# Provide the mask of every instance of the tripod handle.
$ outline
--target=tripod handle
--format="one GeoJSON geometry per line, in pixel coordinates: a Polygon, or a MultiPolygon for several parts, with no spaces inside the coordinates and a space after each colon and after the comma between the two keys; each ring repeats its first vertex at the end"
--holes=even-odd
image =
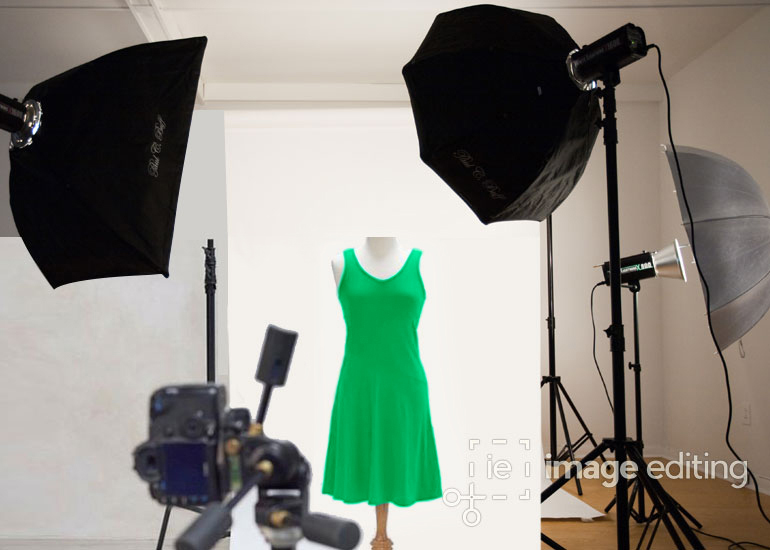
{"type": "Polygon", "coordinates": [[[215,545],[231,526],[231,511],[229,507],[219,502],[215,502],[208,506],[202,514],[187,528],[177,540],[175,546],[177,550],[209,550],[215,545]]]}
{"type": "Polygon", "coordinates": [[[351,550],[357,546],[361,535],[359,526],[355,522],[330,515],[315,513],[311,513],[303,516],[301,528],[306,539],[323,545],[342,550],[351,550]]]}

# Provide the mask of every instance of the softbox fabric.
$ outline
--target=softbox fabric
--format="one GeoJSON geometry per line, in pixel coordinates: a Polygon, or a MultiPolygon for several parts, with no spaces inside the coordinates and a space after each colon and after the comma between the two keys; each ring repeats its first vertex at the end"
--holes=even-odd
{"type": "Polygon", "coordinates": [[[421,158],[465,201],[483,223],[511,220],[543,220],[569,195],[583,172],[599,130],[600,108],[595,92],[581,92],[567,75],[566,58],[577,45],[555,20],[543,15],[491,5],[478,5],[439,14],[413,58],[404,67],[402,73],[409,91],[419,142],[421,158]]]}
{"type": "Polygon", "coordinates": [[[207,38],[195,38],[143,44],[116,51],[35,85],[25,97],[42,103],[42,124],[29,147],[11,151],[10,200],[16,226],[31,255],[53,288],[75,281],[129,275],[162,274],[167,277],[178,195],[201,64],[207,38]]]}
{"type": "Polygon", "coordinates": [[[703,277],[701,281],[705,298],[706,290],[702,280],[708,285],[712,328],[720,349],[724,349],[738,340],[754,326],[770,308],[770,210],[759,186],[746,170],[732,160],[712,152],[691,147],[678,146],[677,151],[682,177],[680,181],[677,171],[673,150],[670,146],[666,152],[676,187],[681,215],[703,277]],[[691,225],[684,200],[685,194],[692,216],[691,225]]]}

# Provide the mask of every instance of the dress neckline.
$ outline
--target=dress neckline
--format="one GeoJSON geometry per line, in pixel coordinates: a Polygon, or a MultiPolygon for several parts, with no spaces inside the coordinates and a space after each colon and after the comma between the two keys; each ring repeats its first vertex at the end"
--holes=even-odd
{"type": "Polygon", "coordinates": [[[402,265],[397,272],[387,278],[383,278],[377,277],[369,273],[363,266],[360,262],[354,248],[351,248],[351,253],[356,263],[362,272],[369,277],[377,281],[382,282],[386,282],[394,278],[404,271],[412,256],[415,250],[414,248],[411,249],[406,259],[402,265]]]}

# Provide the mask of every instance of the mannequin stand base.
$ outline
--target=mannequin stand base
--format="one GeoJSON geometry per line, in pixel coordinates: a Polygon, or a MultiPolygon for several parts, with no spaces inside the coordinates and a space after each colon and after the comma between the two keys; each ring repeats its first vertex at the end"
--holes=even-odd
{"type": "Polygon", "coordinates": [[[376,536],[371,542],[371,550],[392,550],[393,546],[392,540],[386,537],[376,536]]]}

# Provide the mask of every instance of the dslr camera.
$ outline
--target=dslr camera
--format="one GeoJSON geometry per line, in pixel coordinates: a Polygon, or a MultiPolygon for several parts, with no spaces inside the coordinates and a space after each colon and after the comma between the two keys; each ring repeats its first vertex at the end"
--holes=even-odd
{"type": "Polygon", "coordinates": [[[263,425],[273,387],[284,385],[298,334],[269,324],[263,344],[256,377],[264,386],[256,418],[245,408],[228,409],[225,387],[214,384],[202,384],[166,386],[155,391],[150,398],[150,416],[149,439],[134,450],[134,468],[140,477],[148,483],[152,498],[163,504],[185,508],[202,514],[176,541],[176,550],[208,550],[227,532],[231,524],[230,514],[235,505],[256,485],[258,492],[258,501],[255,507],[255,521],[273,549],[293,549],[301,538],[344,550],[355,548],[361,538],[358,524],[337,517],[309,512],[308,488],[311,477],[310,464],[291,441],[270,438],[264,434],[263,425]]]}

